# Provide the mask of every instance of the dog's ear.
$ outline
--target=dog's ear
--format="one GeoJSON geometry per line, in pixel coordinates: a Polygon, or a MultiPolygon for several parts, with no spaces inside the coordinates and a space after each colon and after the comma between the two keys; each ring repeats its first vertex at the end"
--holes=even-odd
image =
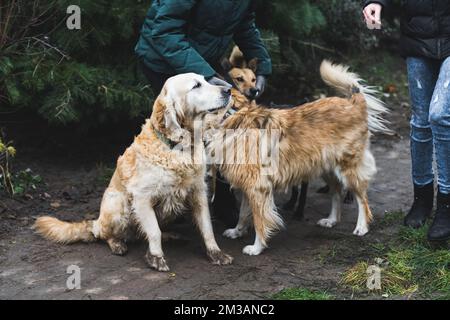
{"type": "Polygon", "coordinates": [[[233,49],[229,60],[232,66],[238,68],[245,68],[246,66],[246,62],[243,54],[239,47],[235,46],[233,49]]]}
{"type": "Polygon", "coordinates": [[[165,121],[164,114],[166,106],[165,105],[165,100],[164,102],[162,91],[155,101],[153,106],[151,119],[152,123],[155,127],[157,129],[161,131],[165,129],[165,121]]]}
{"type": "Polygon", "coordinates": [[[221,66],[223,70],[223,71],[227,73],[233,69],[233,67],[229,59],[225,58],[221,61],[221,66]]]}
{"type": "Polygon", "coordinates": [[[252,59],[248,62],[248,68],[252,70],[255,74],[256,73],[258,64],[258,59],[256,58],[252,59]]]}
{"type": "Polygon", "coordinates": [[[177,114],[175,109],[175,105],[173,101],[170,97],[166,97],[165,100],[165,109],[164,113],[165,127],[169,132],[173,132],[177,130],[181,129],[181,127],[179,123],[177,118],[177,114]]]}
{"type": "Polygon", "coordinates": [[[178,119],[179,116],[177,115],[175,103],[171,97],[167,94],[167,90],[165,88],[158,97],[154,105],[153,111],[153,115],[156,123],[157,129],[163,132],[174,141],[178,141],[183,134],[184,130],[182,129],[178,119]]]}

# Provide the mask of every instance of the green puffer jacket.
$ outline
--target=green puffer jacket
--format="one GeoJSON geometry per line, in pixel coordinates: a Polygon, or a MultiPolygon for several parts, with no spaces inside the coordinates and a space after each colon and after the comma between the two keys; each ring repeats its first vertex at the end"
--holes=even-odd
{"type": "Polygon", "coordinates": [[[252,6],[252,0],[154,0],[144,22],[139,40],[135,49],[137,54],[152,71],[169,75],[192,72],[208,77],[212,76],[217,72],[210,66],[219,62],[228,48],[232,40],[240,47],[247,59],[258,58],[258,75],[269,75],[272,71],[271,61],[267,50],[261,40],[260,33],[255,25],[255,15],[252,6]]]}

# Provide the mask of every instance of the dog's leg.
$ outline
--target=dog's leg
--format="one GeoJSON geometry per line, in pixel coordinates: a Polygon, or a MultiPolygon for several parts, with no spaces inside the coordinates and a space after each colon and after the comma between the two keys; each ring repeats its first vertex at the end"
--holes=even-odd
{"type": "Polygon", "coordinates": [[[359,236],[363,236],[368,233],[369,229],[368,225],[369,223],[372,219],[372,214],[369,206],[367,197],[366,192],[362,192],[362,195],[359,193],[356,194],[356,197],[358,205],[358,218],[356,227],[353,233],[355,235],[359,236]]]}
{"type": "Polygon", "coordinates": [[[112,187],[108,187],[103,196],[98,220],[94,221],[93,226],[93,232],[95,237],[101,239],[106,240],[111,250],[114,255],[124,255],[128,251],[127,246],[124,240],[126,237],[130,224],[130,213],[128,201],[126,195],[112,187]]]}
{"type": "Polygon", "coordinates": [[[267,240],[274,231],[284,226],[284,224],[282,219],[276,211],[272,190],[270,186],[265,187],[256,187],[251,191],[247,195],[253,214],[253,221],[255,228],[256,235],[254,244],[247,246],[243,249],[243,253],[249,255],[259,255],[267,246],[267,240]]]}
{"type": "Polygon", "coordinates": [[[375,162],[373,157],[369,151],[366,152],[363,158],[363,162],[352,168],[347,169],[343,172],[343,176],[346,182],[349,191],[355,195],[358,205],[358,218],[356,227],[354,230],[353,234],[359,236],[363,236],[369,232],[368,224],[372,221],[372,214],[368,202],[367,191],[370,179],[376,171],[375,162]]]}
{"type": "Polygon", "coordinates": [[[251,223],[251,209],[248,200],[247,196],[243,193],[240,209],[239,221],[235,228],[225,230],[224,234],[223,232],[223,236],[224,236],[231,239],[236,239],[244,236],[248,231],[248,229],[251,223]]]}
{"type": "Polygon", "coordinates": [[[376,172],[376,167],[375,160],[369,149],[366,149],[362,157],[362,161],[355,169],[347,171],[346,176],[348,183],[349,191],[353,191],[358,203],[358,218],[356,227],[353,234],[359,236],[363,236],[368,233],[369,229],[368,225],[372,221],[373,217],[368,202],[367,190],[371,179],[376,172]]]}
{"type": "Polygon", "coordinates": [[[250,256],[256,256],[260,254],[267,246],[263,244],[263,242],[257,232],[255,236],[255,241],[253,245],[249,245],[245,247],[244,246],[243,253],[250,256]]]}
{"type": "Polygon", "coordinates": [[[341,186],[337,178],[333,175],[328,175],[324,177],[329,187],[332,197],[332,208],[330,214],[328,218],[319,220],[317,224],[322,227],[331,228],[335,226],[341,220],[342,202],[342,195],[341,186]]]}
{"type": "Polygon", "coordinates": [[[291,197],[287,203],[283,205],[283,209],[286,210],[291,210],[295,209],[298,199],[299,194],[299,190],[298,186],[293,186],[295,187],[292,187],[291,197]]]}
{"type": "Polygon", "coordinates": [[[354,201],[354,197],[352,193],[348,191],[347,190],[346,195],[344,199],[344,203],[347,204],[352,204],[354,201]]]}
{"type": "Polygon", "coordinates": [[[162,235],[156,216],[155,212],[151,205],[149,197],[135,195],[133,198],[133,209],[140,226],[142,230],[145,234],[149,243],[149,248],[145,256],[146,260],[150,267],[163,272],[169,271],[169,268],[165,260],[161,242],[162,235]]]}
{"type": "Polygon", "coordinates": [[[322,219],[318,221],[318,225],[322,227],[329,228],[331,228],[335,226],[341,219],[341,208],[342,198],[340,192],[333,192],[332,199],[332,207],[331,212],[328,218],[322,219]]]}
{"type": "Polygon", "coordinates": [[[303,220],[304,216],[304,212],[306,204],[307,195],[309,186],[309,183],[307,182],[302,182],[301,187],[301,191],[299,199],[299,203],[295,213],[294,216],[295,219],[299,220],[303,220]]]}
{"type": "Polygon", "coordinates": [[[212,263],[216,265],[227,265],[232,263],[233,259],[232,257],[222,252],[218,246],[214,236],[213,228],[207,200],[206,190],[206,186],[202,186],[194,190],[192,194],[192,206],[194,218],[203,238],[206,248],[208,256],[212,263]]]}

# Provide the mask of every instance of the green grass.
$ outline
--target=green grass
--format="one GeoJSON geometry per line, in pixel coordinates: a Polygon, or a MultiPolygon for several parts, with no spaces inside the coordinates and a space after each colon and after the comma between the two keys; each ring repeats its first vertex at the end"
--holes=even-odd
{"type": "MultiPolygon", "coordinates": [[[[6,173],[10,175],[10,180],[12,191],[12,196],[22,196],[29,192],[37,190],[40,185],[43,184],[43,180],[41,176],[37,174],[34,174],[32,170],[28,168],[28,169],[15,172],[16,173],[6,173]]],[[[6,183],[4,183],[5,179],[1,175],[2,171],[0,171],[0,178],[2,182],[0,185],[0,190],[4,190],[8,191],[8,188],[5,188],[6,183]]]]}
{"type": "Polygon", "coordinates": [[[278,300],[332,300],[335,298],[326,292],[322,291],[314,291],[304,288],[289,288],[283,290],[276,294],[272,296],[273,299],[278,300]]]}
{"type": "MultiPolygon", "coordinates": [[[[450,251],[447,246],[435,247],[426,240],[426,234],[429,226],[427,225],[417,230],[405,227],[401,227],[397,234],[379,253],[382,258],[377,259],[374,257],[368,261],[359,262],[345,272],[342,278],[341,283],[344,287],[352,289],[353,292],[359,292],[368,291],[366,283],[368,278],[367,269],[370,265],[378,265],[381,269],[381,289],[372,293],[388,296],[393,295],[409,297],[412,294],[417,297],[423,298],[444,299],[450,299],[450,251]],[[378,264],[383,261],[382,265],[378,264]]],[[[394,215],[391,215],[387,217],[388,222],[394,215]]]]}
{"type": "Polygon", "coordinates": [[[339,247],[336,245],[332,245],[331,247],[327,248],[318,254],[317,258],[320,263],[323,264],[329,263],[335,260],[335,259],[338,255],[339,251],[339,247]]]}
{"type": "Polygon", "coordinates": [[[400,211],[393,211],[391,212],[386,212],[382,219],[378,222],[378,224],[383,226],[387,226],[391,225],[396,224],[402,221],[404,217],[404,212],[400,211]]]}

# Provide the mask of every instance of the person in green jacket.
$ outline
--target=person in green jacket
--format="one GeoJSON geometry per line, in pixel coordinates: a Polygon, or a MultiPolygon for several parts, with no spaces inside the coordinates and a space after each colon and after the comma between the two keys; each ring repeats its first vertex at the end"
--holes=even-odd
{"type": "Polygon", "coordinates": [[[272,69],[271,60],[267,50],[262,41],[260,33],[255,24],[255,14],[252,0],[154,0],[145,19],[135,51],[142,62],[143,70],[155,92],[159,92],[167,78],[177,74],[193,72],[202,75],[212,84],[224,85],[219,75],[221,73],[220,61],[233,41],[238,45],[247,59],[258,58],[257,77],[256,86],[258,90],[254,98],[258,98],[264,91],[267,76],[271,75],[272,69]]]}
{"type": "MultiPolygon", "coordinates": [[[[141,61],[142,68],[155,93],[159,93],[167,79],[172,76],[183,73],[196,73],[204,76],[206,80],[215,85],[230,85],[221,78],[220,74],[225,75],[220,65],[221,61],[233,40],[240,48],[247,60],[258,58],[255,99],[261,96],[265,89],[266,79],[272,72],[272,63],[268,52],[262,41],[260,33],[255,24],[254,0],[154,0],[146,16],[135,51],[141,61]]],[[[217,179],[213,208],[214,212],[230,227],[235,225],[238,214],[235,198],[230,191],[230,186],[217,179]]]]}

